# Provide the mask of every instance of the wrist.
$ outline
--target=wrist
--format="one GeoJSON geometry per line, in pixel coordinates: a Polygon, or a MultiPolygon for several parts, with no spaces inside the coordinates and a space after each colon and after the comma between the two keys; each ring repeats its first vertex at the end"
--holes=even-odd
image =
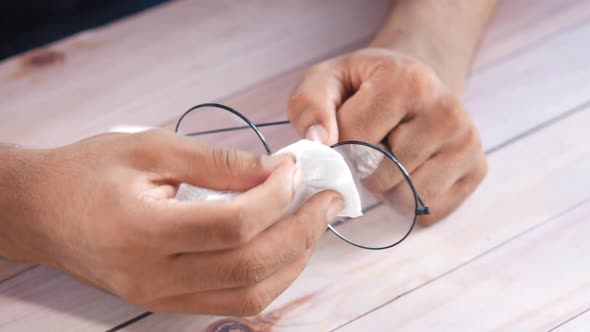
{"type": "Polygon", "coordinates": [[[430,66],[447,85],[456,93],[462,92],[481,34],[494,9],[496,1],[482,1],[460,0],[451,2],[445,1],[413,0],[401,0],[394,3],[390,16],[381,30],[369,46],[387,48],[408,55],[430,66]]]}
{"type": "Polygon", "coordinates": [[[463,61],[452,52],[443,48],[435,38],[426,36],[419,34],[408,34],[399,35],[392,39],[388,40],[383,40],[378,36],[368,45],[371,47],[384,48],[393,51],[401,53],[417,60],[429,66],[446,85],[453,91],[459,94],[463,92],[469,66],[469,62],[463,61]]]}
{"type": "Polygon", "coordinates": [[[36,213],[31,203],[35,199],[34,190],[31,184],[34,180],[35,174],[34,151],[10,146],[0,146],[0,252],[0,256],[9,260],[33,262],[33,244],[28,241],[30,233],[26,230],[35,222],[36,213]]]}

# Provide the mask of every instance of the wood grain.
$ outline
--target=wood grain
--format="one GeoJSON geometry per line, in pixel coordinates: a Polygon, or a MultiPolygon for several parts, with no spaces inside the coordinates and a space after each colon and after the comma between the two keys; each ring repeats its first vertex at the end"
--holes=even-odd
{"type": "MultiPolygon", "coordinates": [[[[309,11],[310,2],[273,4],[268,10],[274,13],[290,12],[287,18],[273,19],[256,16],[259,3],[213,3],[202,12],[214,14],[182,25],[191,14],[200,15],[190,3],[171,4],[106,28],[82,34],[51,46],[58,54],[39,54],[53,60],[51,67],[20,71],[22,62],[31,61],[31,54],[0,64],[0,140],[37,145],[63,144],[121,123],[149,125],[166,123],[191,104],[241,92],[224,100],[261,119],[283,118],[285,100],[305,65],[333,54],[362,45],[378,24],[372,17],[382,17],[386,1],[371,3],[352,1],[313,3],[319,10],[309,11]],[[289,32],[283,39],[266,29],[270,26],[289,32]],[[248,13],[253,24],[240,18],[244,12],[248,13]],[[220,20],[225,14],[237,19],[230,22],[220,20]],[[298,23],[309,31],[299,31],[292,27],[298,23]],[[339,7],[335,20],[326,20],[339,7]],[[234,49],[240,49],[240,58],[234,58],[234,49]],[[271,77],[286,70],[290,72],[275,78],[271,77]],[[227,31],[223,39],[215,31],[227,31]],[[253,83],[271,79],[252,88],[253,83]],[[195,73],[195,77],[185,77],[187,72],[195,73]],[[361,26],[349,27],[352,21],[361,26]],[[62,62],[59,52],[66,55],[62,62]]],[[[327,235],[312,265],[301,279],[267,313],[283,313],[277,327],[297,330],[298,323],[308,329],[331,327],[347,321],[434,277],[522,229],[504,222],[495,230],[487,224],[475,229],[468,228],[481,214],[477,207],[493,212],[495,205],[503,208],[493,217],[515,208],[510,200],[498,200],[506,191],[524,196],[531,190],[545,191],[540,179],[554,175],[549,166],[543,164],[546,151],[534,150],[519,145],[502,155],[509,164],[494,167],[494,179],[502,189],[481,189],[468,205],[451,218],[454,226],[439,226],[418,232],[417,239],[399,248],[406,254],[393,253],[385,258],[352,250],[327,235]],[[462,227],[479,234],[472,239],[470,231],[459,233],[469,241],[460,247],[437,253],[429,265],[420,261],[419,254],[409,255],[418,248],[424,256],[441,249],[414,244],[438,237],[439,229],[445,239],[462,227]],[[535,165],[522,157],[538,162],[542,167],[526,179],[516,179],[510,172],[535,165]],[[334,280],[338,280],[337,287],[316,293],[334,280]],[[336,272],[350,273],[352,279],[341,281],[336,272]],[[367,274],[375,263],[378,267],[372,276],[367,274]],[[398,264],[397,270],[387,269],[386,264],[398,264]],[[487,230],[491,239],[483,236],[487,230]],[[350,299],[359,296],[357,303],[350,299]]],[[[487,147],[494,147],[586,101],[588,63],[584,58],[588,30],[586,26],[574,29],[553,40],[544,40],[558,31],[567,30],[588,16],[588,2],[563,1],[538,1],[532,9],[525,6],[527,0],[504,2],[497,18],[482,48],[465,100],[481,130],[487,147]],[[532,44],[537,44],[534,49],[525,49],[532,44]],[[523,15],[531,18],[520,22],[523,15]]],[[[6,297],[7,288],[0,288],[0,329],[30,330],[36,322],[51,321],[57,331],[71,328],[100,329],[115,325],[141,312],[137,309],[45,268],[38,268],[34,278],[17,278],[8,282],[20,282],[12,294],[24,293],[24,297],[6,297]],[[85,304],[80,307],[68,305],[76,302],[83,293],[85,304]],[[17,311],[10,310],[13,302],[18,303],[19,318],[14,320],[17,311]],[[44,286],[44,275],[55,282],[44,286]],[[56,295],[59,285],[68,285],[56,295]]],[[[157,315],[133,326],[129,330],[160,329],[202,327],[215,318],[157,315]]],[[[531,225],[567,206],[556,193],[541,192],[524,201],[531,208],[538,206],[534,199],[548,202],[532,215],[517,215],[525,221],[523,226],[531,225]]],[[[535,141],[537,145],[548,144],[551,151],[565,154],[582,152],[573,140],[562,140],[573,146],[563,151],[551,145],[556,134],[547,134],[553,137],[535,141]]],[[[575,174],[559,174],[559,179],[575,183],[575,174]]],[[[484,188],[495,188],[495,183],[488,179],[484,188]]],[[[550,164],[566,170],[569,164],[550,164]]],[[[548,187],[561,188],[554,179],[548,187]]],[[[573,192],[573,197],[582,198],[582,192],[573,192]]],[[[495,165],[504,163],[499,156],[495,165]]]]}
{"type": "Polygon", "coordinates": [[[590,307],[590,266],[587,262],[587,254],[590,250],[590,200],[568,212],[562,214],[515,238],[477,259],[451,272],[438,280],[402,297],[337,331],[378,330],[386,326],[392,330],[421,331],[433,329],[443,331],[547,331],[579,312],[590,307]]]}
{"type": "Polygon", "coordinates": [[[587,331],[590,324],[590,307],[583,312],[573,317],[569,320],[557,326],[549,332],[582,332],[587,331]]]}
{"type": "Polygon", "coordinates": [[[549,0],[532,2],[527,0],[506,0],[500,2],[495,16],[481,43],[479,55],[474,61],[473,70],[477,71],[490,66],[500,60],[517,52],[527,49],[529,45],[539,42],[550,36],[587,21],[590,16],[590,2],[573,0],[549,0]]]}
{"type": "Polygon", "coordinates": [[[465,102],[481,132],[482,138],[486,148],[496,147],[503,143],[512,133],[521,132],[551,119],[567,109],[572,109],[588,101],[590,85],[590,62],[587,56],[586,44],[590,37],[590,22],[580,26],[532,48],[526,52],[510,58],[489,69],[472,74],[465,95],[465,102]]]}
{"type": "Polygon", "coordinates": [[[0,258],[0,281],[8,279],[17,275],[22,272],[32,268],[32,265],[24,263],[20,263],[8,261],[4,259],[0,258]]]}
{"type": "MultiPolygon", "coordinates": [[[[306,271],[262,316],[251,320],[252,326],[257,327],[272,318],[273,330],[290,331],[328,331],[373,309],[442,275],[519,234],[568,209],[577,202],[590,198],[590,178],[584,175],[590,167],[590,146],[576,143],[588,137],[587,127],[590,123],[590,107],[497,151],[490,156],[490,172],[483,184],[465,204],[445,221],[434,226],[416,231],[407,242],[393,250],[378,252],[367,252],[346,245],[328,233],[320,241],[318,249],[306,271]],[[286,311],[281,308],[303,297],[309,298],[305,303],[300,303],[286,311]]],[[[174,330],[203,330],[218,318],[205,316],[163,315],[157,314],[136,323],[129,331],[157,331],[168,327],[174,330]]]]}
{"type": "Polygon", "coordinates": [[[198,102],[216,100],[283,72],[327,56],[352,43],[369,38],[377,29],[386,15],[389,1],[336,0],[267,2],[259,1],[182,1],[170,3],[107,27],[83,33],[50,46],[3,62],[0,66],[0,96],[2,111],[0,115],[0,141],[39,146],[62,144],[104,131],[119,123],[134,123],[154,127],[177,117],[179,112],[198,102]]]}
{"type": "Polygon", "coordinates": [[[138,310],[130,305],[121,306],[118,298],[91,287],[81,287],[79,282],[60,272],[42,267],[38,267],[23,273],[16,278],[11,279],[0,284],[0,330],[5,331],[75,331],[106,330],[112,327],[114,322],[124,320],[138,310]]]}

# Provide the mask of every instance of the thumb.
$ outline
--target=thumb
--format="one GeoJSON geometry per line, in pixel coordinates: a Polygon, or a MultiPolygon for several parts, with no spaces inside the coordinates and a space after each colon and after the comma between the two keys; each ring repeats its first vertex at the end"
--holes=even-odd
{"type": "Polygon", "coordinates": [[[334,59],[311,68],[303,77],[301,81],[292,94],[289,99],[288,108],[288,116],[291,123],[302,137],[320,142],[327,145],[331,145],[337,142],[339,137],[338,126],[336,112],[345,98],[347,88],[345,82],[343,82],[343,67],[338,59],[334,59]]]}
{"type": "Polygon", "coordinates": [[[154,154],[149,162],[148,169],[153,170],[166,179],[178,183],[187,183],[195,186],[224,191],[245,191],[264,182],[273,171],[285,163],[292,162],[293,157],[289,155],[267,156],[260,156],[243,151],[227,149],[212,145],[196,143],[191,139],[162,131],[150,131],[140,135],[154,135],[156,139],[148,140],[144,143],[148,145],[150,141],[161,146],[152,148],[154,154]]]}

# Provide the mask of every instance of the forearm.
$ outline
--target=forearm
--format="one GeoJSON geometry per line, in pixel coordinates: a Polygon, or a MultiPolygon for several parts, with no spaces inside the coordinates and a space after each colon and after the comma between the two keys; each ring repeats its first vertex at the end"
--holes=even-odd
{"type": "Polygon", "coordinates": [[[15,214],[18,209],[13,203],[14,188],[18,180],[15,170],[19,168],[20,158],[17,149],[0,143],[0,230],[0,257],[8,258],[9,255],[8,250],[15,241],[10,230],[15,222],[15,214]]]}
{"type": "MultiPolygon", "coordinates": [[[[35,177],[32,171],[33,167],[30,156],[32,150],[20,149],[14,146],[0,144],[0,257],[7,258],[13,260],[25,260],[28,256],[28,246],[23,242],[26,242],[20,231],[26,223],[29,223],[33,212],[31,208],[22,203],[27,201],[25,193],[30,190],[29,185],[31,179],[35,177]]],[[[29,196],[28,201],[34,198],[29,196]]]]}
{"type": "Polygon", "coordinates": [[[392,11],[385,25],[369,46],[390,48],[415,57],[430,65],[447,84],[457,93],[462,92],[469,69],[483,31],[494,11],[498,0],[399,0],[394,3],[392,11]]]}

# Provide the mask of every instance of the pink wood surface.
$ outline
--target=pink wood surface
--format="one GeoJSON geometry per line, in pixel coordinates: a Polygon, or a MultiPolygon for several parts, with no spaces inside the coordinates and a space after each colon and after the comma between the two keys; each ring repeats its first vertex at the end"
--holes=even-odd
{"type": "MultiPolygon", "coordinates": [[[[73,85],[61,91],[52,102],[41,108],[30,108],[19,111],[23,120],[28,119],[25,127],[14,124],[10,103],[25,104],[29,94],[44,94],[46,89],[51,89],[54,82],[43,78],[59,71],[59,76],[80,76],[81,63],[62,63],[58,61],[48,68],[39,68],[29,71],[27,76],[11,77],[0,91],[2,110],[10,110],[0,112],[0,120],[4,115],[7,120],[0,123],[0,141],[5,141],[31,145],[51,145],[74,140],[105,130],[118,123],[151,124],[144,121],[144,112],[129,113],[122,105],[131,101],[104,99],[112,110],[109,114],[120,116],[121,120],[114,117],[108,120],[108,126],[101,122],[106,116],[96,117],[91,112],[84,116],[87,120],[76,122],[81,128],[74,127],[69,120],[73,113],[62,103],[87,92],[84,85],[73,85]],[[44,121],[30,121],[46,111],[58,112],[56,119],[44,121]],[[55,66],[70,68],[69,73],[63,73],[55,66]],[[44,134],[48,130],[54,134],[44,134]],[[69,126],[65,131],[62,126],[69,126]],[[21,82],[15,86],[15,81],[21,82]],[[12,94],[5,93],[12,90],[12,94]]],[[[545,1],[529,9],[527,0],[503,1],[496,17],[488,31],[488,35],[475,62],[474,76],[487,74],[477,63],[501,61],[506,55],[517,53],[562,30],[575,29],[579,22],[590,15],[590,7],[587,2],[565,1],[545,1]]],[[[130,33],[131,26],[167,21],[178,11],[187,10],[186,5],[180,8],[169,5],[107,27],[78,35],[48,47],[45,49],[64,48],[75,54],[88,67],[94,67],[94,71],[102,69],[102,57],[130,48],[135,43],[147,43],[151,39],[136,28],[130,33]],[[89,41],[102,39],[110,41],[99,50],[88,49],[89,41]],[[85,41],[85,50],[90,52],[79,54],[80,40],[85,41]]],[[[286,73],[265,81],[264,77],[272,75],[263,70],[258,73],[263,83],[238,90],[238,96],[225,98],[228,103],[234,105],[255,119],[263,120],[267,118],[280,119],[285,118],[285,101],[305,66],[297,58],[283,57],[295,67],[286,73]],[[274,93],[264,93],[268,90],[274,93]]],[[[519,106],[509,98],[518,97],[507,90],[498,104],[490,103],[488,98],[479,98],[483,94],[496,95],[499,91],[493,87],[503,80],[507,71],[512,71],[524,62],[515,65],[503,65],[504,72],[493,71],[495,78],[480,80],[492,86],[482,85],[471,82],[465,99],[470,110],[490,109],[473,113],[477,122],[486,122],[486,126],[504,125],[502,119],[496,122],[482,115],[500,111],[521,116],[520,124],[527,123],[531,112],[537,112],[537,108],[519,109],[507,108],[506,105],[519,106]]],[[[319,48],[313,43],[306,51],[313,54],[313,58],[321,59],[327,55],[353,50],[363,45],[377,25],[373,16],[388,5],[383,1],[370,2],[375,8],[368,8],[357,26],[368,36],[353,35],[360,39],[356,41],[345,40],[341,43],[331,35],[341,33],[337,26],[331,27],[328,35],[321,35],[325,42],[330,37],[330,47],[319,48]]],[[[560,79],[551,79],[563,85],[563,91],[572,91],[577,95],[586,88],[583,73],[572,78],[569,70],[556,70],[553,75],[560,75],[560,79]]],[[[230,17],[239,13],[222,12],[229,7],[212,4],[196,14],[202,18],[213,17],[230,17]]],[[[15,265],[0,259],[0,281],[29,266],[21,264],[15,265]]],[[[170,112],[170,107],[158,110],[159,118],[156,124],[169,123],[168,119],[177,117],[188,105],[170,112]]],[[[7,74],[14,71],[15,63],[31,58],[29,54],[0,63],[0,80],[3,72],[7,74]]],[[[568,58],[578,62],[584,61],[584,44],[580,43],[576,48],[566,48],[568,58]]],[[[355,1],[338,2],[339,11],[353,11],[360,5],[355,1]]],[[[235,68],[223,66],[223,61],[228,58],[208,58],[212,66],[222,66],[226,76],[235,68]]],[[[557,109],[549,105],[543,105],[544,116],[534,117],[534,121],[547,120],[557,109]]],[[[213,20],[208,24],[210,31],[226,26],[228,22],[213,20]]],[[[330,2],[315,10],[323,13],[334,9],[335,3],[330,2]]],[[[313,16],[316,21],[312,26],[319,25],[317,30],[325,29],[323,16],[313,16]]],[[[499,143],[495,137],[488,138],[484,134],[484,143],[491,147],[499,143]]],[[[226,49],[239,42],[237,37],[222,41],[226,49]]],[[[211,95],[211,99],[197,96],[189,103],[214,100],[216,95],[211,95]]],[[[560,54],[555,54],[548,61],[564,62],[560,54]]],[[[580,101],[579,95],[572,98],[565,96],[566,102],[575,103],[580,101]]],[[[101,84],[107,85],[111,76],[100,76],[101,84]]],[[[551,90],[552,84],[545,84],[544,80],[538,80],[534,83],[543,84],[551,90]]],[[[196,61],[189,52],[184,62],[196,61]]],[[[545,56],[531,64],[538,66],[540,61],[547,61],[545,56]]],[[[162,34],[176,32],[166,24],[172,32],[165,30],[157,32],[162,34]]],[[[210,39],[203,39],[202,43],[215,44],[210,39]]],[[[299,38],[307,36],[305,31],[295,31],[302,34],[299,38]]],[[[247,76],[241,76],[238,80],[248,80],[247,76]]],[[[229,86],[224,92],[232,95],[229,86]]],[[[179,49],[187,46],[177,42],[179,49]]],[[[527,76],[520,76],[521,80],[527,80],[527,76]]],[[[270,10],[287,10],[282,7],[270,10]]],[[[526,83],[519,89],[528,88],[526,83]]],[[[76,115],[80,112],[78,104],[76,115]]],[[[159,45],[149,45],[155,48],[159,45]]]]}
{"type": "Polygon", "coordinates": [[[573,317],[569,320],[564,322],[560,325],[556,327],[553,331],[562,332],[567,332],[586,331],[590,325],[590,309],[587,310],[573,317]]]}
{"type": "Polygon", "coordinates": [[[486,33],[481,45],[481,51],[474,64],[474,70],[493,65],[499,59],[528,48],[531,44],[542,41],[546,38],[559,32],[567,30],[587,20],[590,14],[590,2],[575,0],[549,0],[541,1],[519,0],[505,0],[500,3],[495,18],[491,21],[491,26],[486,33]]]}
{"type": "Polygon", "coordinates": [[[590,199],[568,211],[540,223],[523,234],[516,234],[517,238],[502,244],[472,262],[449,273],[441,278],[390,304],[385,306],[337,331],[377,330],[383,326],[402,331],[425,331],[435,326],[439,331],[465,331],[484,330],[507,331],[548,331],[571,317],[573,313],[579,313],[590,308],[590,267],[586,253],[590,252],[590,199]]]}
{"type": "MultiPolygon", "coordinates": [[[[477,192],[457,211],[444,222],[429,228],[423,228],[412,234],[409,240],[394,250],[378,252],[367,252],[348,246],[329,234],[323,237],[309,266],[299,280],[279,298],[265,314],[250,320],[252,326],[257,327],[271,317],[279,317],[270,324],[280,331],[328,331],[429,282],[436,283],[445,278],[436,279],[449,271],[478,258],[482,254],[555,216],[590,198],[590,177],[585,176],[590,168],[590,146],[576,143],[588,136],[587,127],[590,122],[590,107],[513,143],[491,154],[489,175],[477,192]]],[[[212,317],[158,314],[134,324],[134,328],[144,331],[158,331],[168,326],[173,329],[201,330],[218,320],[212,317]]],[[[423,311],[413,311],[414,316],[420,316],[423,311]]],[[[460,311],[448,312],[448,315],[459,315],[460,311]]],[[[373,325],[379,331],[384,325],[373,325]]]]}
{"type": "Polygon", "coordinates": [[[364,0],[297,1],[182,1],[170,3],[110,26],[83,33],[28,54],[5,61],[0,65],[2,111],[0,115],[0,141],[39,146],[62,144],[107,130],[117,123],[132,123],[154,126],[176,118],[181,111],[200,101],[216,100],[290,69],[323,58],[352,43],[369,38],[378,28],[387,12],[390,3],[385,0],[371,1],[369,6],[364,0]]]}
{"type": "MultiPolygon", "coordinates": [[[[344,324],[393,300],[390,304],[344,327],[349,330],[387,329],[378,316],[407,315],[418,321],[424,310],[404,311],[397,302],[405,301],[417,309],[424,297],[450,301],[445,311],[428,312],[432,321],[444,312],[450,325],[476,305],[474,298],[493,304],[476,278],[468,278],[501,263],[507,247],[523,248],[534,245],[518,235],[569,209],[573,203],[589,198],[587,172],[590,167],[590,149],[579,142],[588,141],[589,110],[583,104],[590,100],[589,87],[590,62],[586,55],[590,34],[590,3],[581,1],[517,1],[504,1],[483,43],[464,99],[480,128],[486,148],[500,148],[491,154],[490,175],[474,196],[444,223],[416,232],[406,244],[389,252],[369,253],[348,247],[327,233],[322,240],[316,255],[302,277],[261,316],[248,320],[255,325],[273,317],[273,330],[329,330],[344,324]],[[453,283],[444,281],[458,273],[458,280],[471,280],[474,291],[452,301],[453,283]],[[530,135],[504,147],[502,145],[536,128],[530,135]],[[457,272],[445,273],[464,264],[457,272]]],[[[240,109],[256,120],[283,119],[286,98],[307,64],[363,45],[380,23],[388,6],[387,1],[323,1],[279,2],[263,6],[261,2],[175,2],[106,27],[81,34],[52,45],[35,54],[28,54],[0,63],[0,140],[30,145],[58,145],[105,130],[116,124],[167,125],[191,104],[219,99],[240,109]],[[32,56],[49,54],[53,64],[39,68],[26,65],[32,56]]],[[[50,269],[38,267],[13,277],[30,266],[0,261],[0,280],[11,278],[0,285],[0,329],[13,331],[40,330],[106,330],[143,312],[139,309],[50,269]]],[[[155,314],[127,327],[128,331],[202,330],[217,317],[155,314]]],[[[579,313],[580,294],[570,294],[567,287],[554,282],[551,292],[534,296],[564,295],[556,304],[561,310],[553,322],[569,319],[579,313]]],[[[515,308],[512,329],[543,321],[528,317],[532,306],[515,308]]],[[[578,330],[589,320],[586,313],[559,328],[578,330]]],[[[556,239],[553,254],[576,252],[556,239]]],[[[283,144],[275,130],[267,133],[275,148],[283,144]]],[[[527,263],[533,271],[544,271],[539,259],[527,263]]],[[[582,283],[587,275],[582,274],[574,281],[582,283]]],[[[522,281],[516,277],[510,288],[522,281]]],[[[516,266],[506,273],[518,273],[516,266]]]]}

